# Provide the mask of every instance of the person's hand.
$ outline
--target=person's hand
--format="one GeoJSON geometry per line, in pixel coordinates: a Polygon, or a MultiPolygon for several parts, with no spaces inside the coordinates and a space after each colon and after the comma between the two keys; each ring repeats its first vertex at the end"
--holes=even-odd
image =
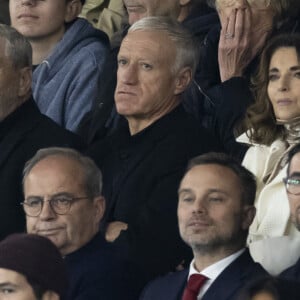
{"type": "Polygon", "coordinates": [[[109,223],[106,229],[105,237],[108,242],[113,242],[120,234],[122,230],[127,230],[128,226],[128,224],[120,221],[116,221],[109,223]]]}
{"type": "Polygon", "coordinates": [[[218,58],[221,81],[223,82],[233,77],[242,76],[245,69],[253,58],[254,52],[252,48],[256,45],[251,44],[251,12],[249,7],[238,9],[233,9],[229,17],[221,18],[222,28],[220,35],[218,54],[218,58]]]}

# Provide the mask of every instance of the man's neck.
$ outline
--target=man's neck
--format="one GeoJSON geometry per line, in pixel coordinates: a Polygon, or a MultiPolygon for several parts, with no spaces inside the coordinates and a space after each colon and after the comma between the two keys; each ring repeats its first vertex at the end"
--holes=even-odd
{"type": "Polygon", "coordinates": [[[30,39],[30,43],[32,47],[33,53],[33,62],[32,60],[33,65],[37,65],[39,64],[50,55],[54,48],[57,44],[62,38],[64,34],[64,32],[59,32],[61,33],[54,35],[56,36],[51,36],[41,39],[30,39]]]}
{"type": "Polygon", "coordinates": [[[179,98],[177,95],[172,102],[171,102],[166,106],[165,107],[163,111],[147,116],[137,117],[135,116],[131,117],[125,117],[128,121],[129,129],[131,135],[134,135],[148,127],[155,122],[160,119],[167,114],[177,107],[180,102],[179,98]]]}
{"type": "Polygon", "coordinates": [[[214,251],[207,251],[203,252],[199,251],[194,251],[195,267],[199,272],[200,272],[209,266],[212,265],[217,262],[243,249],[243,247],[234,247],[230,248],[226,248],[218,249],[214,251]]]}

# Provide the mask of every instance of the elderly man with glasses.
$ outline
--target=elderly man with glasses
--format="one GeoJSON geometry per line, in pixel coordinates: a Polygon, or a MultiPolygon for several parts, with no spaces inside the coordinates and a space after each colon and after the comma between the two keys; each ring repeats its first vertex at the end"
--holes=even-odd
{"type": "Polygon", "coordinates": [[[117,255],[117,250],[102,237],[99,231],[99,227],[105,208],[105,201],[101,195],[102,179],[101,173],[92,160],[71,149],[63,148],[48,148],[38,151],[34,157],[26,163],[24,170],[23,185],[25,199],[22,205],[26,215],[27,232],[47,237],[57,246],[65,260],[67,266],[70,283],[67,300],[81,300],[105,299],[109,300],[120,299],[136,300],[139,290],[139,285],[137,281],[133,282],[129,279],[135,270],[117,255]]]}
{"type": "MultiPolygon", "coordinates": [[[[283,179],[286,188],[287,194],[289,201],[291,213],[291,218],[293,223],[300,233],[300,144],[293,148],[289,154],[288,160],[289,164],[288,163],[287,177],[283,179]]],[[[281,276],[288,279],[300,281],[300,259],[292,266],[283,272],[281,276]]]]}

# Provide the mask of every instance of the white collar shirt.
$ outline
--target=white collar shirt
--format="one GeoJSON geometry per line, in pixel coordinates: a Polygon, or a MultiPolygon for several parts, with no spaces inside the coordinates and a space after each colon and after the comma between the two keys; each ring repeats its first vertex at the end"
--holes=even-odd
{"type": "Polygon", "coordinates": [[[217,278],[227,266],[228,266],[236,259],[245,251],[245,248],[242,249],[219,261],[207,267],[200,272],[196,270],[195,265],[194,267],[195,260],[193,259],[190,265],[189,273],[188,278],[193,274],[201,274],[207,277],[208,279],[200,290],[199,294],[198,295],[197,300],[201,300],[203,296],[205,293],[217,278]]]}

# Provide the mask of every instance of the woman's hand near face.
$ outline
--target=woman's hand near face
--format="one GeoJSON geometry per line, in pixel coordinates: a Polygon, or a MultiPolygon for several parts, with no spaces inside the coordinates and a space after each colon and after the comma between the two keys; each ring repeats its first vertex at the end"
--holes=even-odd
{"type": "Polygon", "coordinates": [[[242,76],[245,69],[253,58],[253,54],[251,42],[251,12],[249,8],[240,8],[238,9],[233,9],[229,17],[221,18],[222,26],[219,43],[218,58],[221,81],[223,82],[233,77],[242,76]]]}

